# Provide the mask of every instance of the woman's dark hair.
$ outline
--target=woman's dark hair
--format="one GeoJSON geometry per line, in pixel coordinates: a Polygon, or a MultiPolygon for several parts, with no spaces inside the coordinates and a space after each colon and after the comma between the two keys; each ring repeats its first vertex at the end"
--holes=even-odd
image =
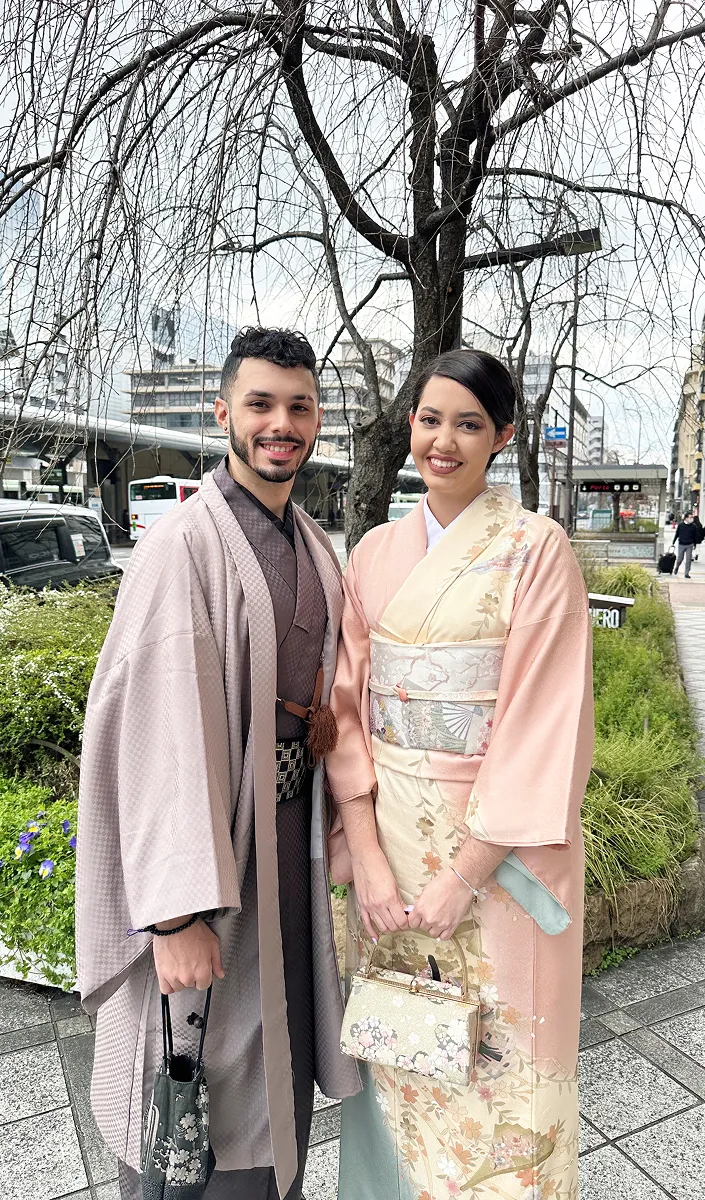
{"type": "MultiPolygon", "coordinates": [[[[499,359],[484,351],[473,349],[457,349],[448,351],[438,356],[427,365],[418,382],[411,411],[416,413],[424,389],[432,377],[437,376],[448,378],[460,384],[475,395],[499,432],[514,421],[516,401],[516,391],[513,379],[508,369],[499,359]]],[[[498,455],[494,452],[489,459],[489,466],[498,455]]]]}
{"type": "Polygon", "coordinates": [[[260,358],[285,368],[304,367],[312,373],[318,390],[318,378],[315,353],[305,336],[297,332],[275,328],[249,327],[240,331],[232,341],[230,351],[223,366],[221,374],[220,393],[225,398],[229,386],[233,383],[242,360],[246,358],[260,358]]]}

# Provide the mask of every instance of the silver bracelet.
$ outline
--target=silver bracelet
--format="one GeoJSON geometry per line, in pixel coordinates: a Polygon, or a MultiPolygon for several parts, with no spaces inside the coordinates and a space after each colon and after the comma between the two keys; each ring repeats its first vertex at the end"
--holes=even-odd
{"type": "Polygon", "coordinates": [[[451,869],[456,876],[468,887],[473,894],[474,899],[477,900],[479,899],[479,891],[470,884],[455,867],[451,866],[451,869]]]}

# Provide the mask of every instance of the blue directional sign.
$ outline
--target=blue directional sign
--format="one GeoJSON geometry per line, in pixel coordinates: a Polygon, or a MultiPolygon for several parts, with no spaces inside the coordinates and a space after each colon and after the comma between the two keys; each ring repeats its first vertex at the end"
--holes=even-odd
{"type": "Polygon", "coordinates": [[[546,426],[544,434],[545,440],[548,442],[563,442],[567,441],[567,426],[546,426]]]}

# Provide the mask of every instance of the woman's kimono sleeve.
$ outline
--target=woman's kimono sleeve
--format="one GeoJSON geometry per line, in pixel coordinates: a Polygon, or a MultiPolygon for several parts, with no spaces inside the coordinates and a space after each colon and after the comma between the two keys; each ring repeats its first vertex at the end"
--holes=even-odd
{"type": "Polygon", "coordinates": [[[369,626],[359,594],[356,570],[356,553],[352,550],[344,579],[344,605],[341,626],[336,671],[330,702],[338,722],[339,736],[337,749],[326,758],[326,773],[334,798],[338,804],[367,795],[376,790],[376,779],[372,757],[369,729],[369,626]]]}
{"type": "Polygon", "coordinates": [[[518,587],[504,657],[490,742],[472,790],[465,821],[474,838],[514,848],[569,845],[579,831],[579,811],[591,767],[593,747],[592,630],[584,583],[568,538],[557,526],[532,547],[530,559],[518,587]]]}

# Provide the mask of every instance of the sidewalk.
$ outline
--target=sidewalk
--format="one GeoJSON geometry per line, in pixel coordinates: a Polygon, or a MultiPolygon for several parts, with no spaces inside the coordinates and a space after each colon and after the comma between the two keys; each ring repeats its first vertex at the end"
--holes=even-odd
{"type": "MultiPolygon", "coordinates": [[[[703,935],[644,952],[584,984],[581,1041],[581,1200],[701,1200],[705,1193],[705,939],[703,935]]],[[[94,1033],[75,996],[0,979],[0,1160],[4,1200],[118,1200],[115,1159],[102,1142],[90,1114],[89,1090],[94,1033]]],[[[705,753],[705,552],[688,581],[677,579],[669,583],[685,680],[698,715],[705,753]]],[[[308,1200],[336,1200],[340,1105],[318,1095],[304,1192],[308,1200]]]]}
{"type": "MultiPolygon", "coordinates": [[[[627,963],[584,983],[581,1043],[582,1200],[700,1200],[705,1192],[705,935],[644,953],[627,963]]],[[[73,995],[0,980],[0,1154],[4,1200],[50,1200],[71,1195],[75,1200],[118,1200],[115,1159],[102,1142],[90,1114],[89,1091],[93,1044],[92,1026],[73,995]]],[[[335,1200],[340,1106],[318,1095],[305,1186],[306,1200],[335,1200]]]]}

